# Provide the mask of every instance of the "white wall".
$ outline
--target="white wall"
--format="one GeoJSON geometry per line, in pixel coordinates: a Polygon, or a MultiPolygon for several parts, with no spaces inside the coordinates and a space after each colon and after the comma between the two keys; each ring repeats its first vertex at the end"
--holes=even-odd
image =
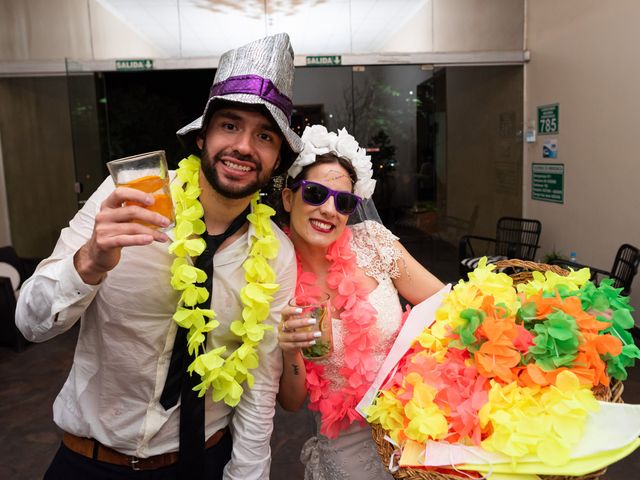
{"type": "MultiPolygon", "coordinates": [[[[640,65],[638,61],[640,2],[621,0],[600,1],[596,0],[529,0],[527,12],[528,48],[531,52],[531,60],[525,67],[525,118],[535,126],[536,106],[558,102],[560,107],[557,163],[565,163],[565,194],[564,205],[531,200],[531,162],[542,162],[542,144],[544,137],[539,136],[536,143],[524,147],[524,215],[542,220],[542,254],[555,249],[567,254],[576,250],[579,262],[606,269],[611,268],[616,251],[621,244],[628,242],[640,248],[640,198],[638,194],[640,183],[640,169],[638,162],[640,151],[640,136],[638,132],[640,108],[640,65]]],[[[631,301],[635,308],[640,307],[640,277],[636,277],[632,290],[631,301]]]]}
{"type": "Polygon", "coordinates": [[[93,50],[93,58],[100,59],[123,58],[134,58],[138,57],[147,58],[162,57],[166,55],[148,41],[122,19],[115,16],[96,1],[91,0],[91,26],[93,50]]]}
{"type": "Polygon", "coordinates": [[[67,57],[87,59],[91,57],[90,33],[88,18],[87,2],[83,0],[1,0],[0,5],[0,60],[17,61],[59,59],[67,57]]]}
{"type": "Polygon", "coordinates": [[[399,25],[397,31],[383,47],[383,52],[413,52],[418,51],[429,52],[433,51],[433,4],[434,0],[427,0],[404,25],[399,25]]]}
{"type": "Polygon", "coordinates": [[[65,59],[96,59],[123,58],[139,56],[146,57],[159,56],[160,52],[150,44],[122,20],[116,17],[95,0],[1,0],[0,4],[0,61],[31,61],[65,59]]]}
{"type": "Polygon", "coordinates": [[[524,0],[433,0],[433,45],[434,51],[481,51],[504,50],[521,50],[523,44],[522,37],[524,17],[524,0]]]}
{"type": "Polygon", "coordinates": [[[383,48],[383,52],[471,52],[480,51],[523,50],[524,0],[427,0],[406,24],[399,26],[397,33],[391,38],[383,48]]]}

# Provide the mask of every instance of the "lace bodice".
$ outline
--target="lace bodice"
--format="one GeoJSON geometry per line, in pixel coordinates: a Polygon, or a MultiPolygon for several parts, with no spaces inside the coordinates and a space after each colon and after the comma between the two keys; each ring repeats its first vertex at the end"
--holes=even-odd
{"type": "Polygon", "coordinates": [[[383,225],[374,221],[366,221],[350,227],[353,235],[352,242],[352,249],[356,254],[358,267],[362,268],[367,275],[375,279],[380,283],[384,278],[397,278],[400,274],[398,263],[401,257],[401,251],[392,243],[399,238],[394,235],[383,225]]]}
{"type": "MultiPolygon", "coordinates": [[[[400,275],[397,263],[401,256],[401,252],[392,244],[397,238],[387,229],[377,222],[367,221],[352,227],[353,238],[351,247],[356,255],[357,266],[363,270],[367,275],[377,280],[379,285],[369,294],[369,301],[378,313],[376,326],[379,334],[379,340],[373,353],[374,358],[378,366],[382,363],[395,338],[401,323],[402,308],[392,279],[400,275]]],[[[342,322],[338,319],[332,319],[334,350],[333,354],[325,359],[318,360],[325,368],[325,376],[330,382],[330,389],[334,391],[339,389],[343,386],[344,380],[338,371],[344,366],[344,348],[342,322]]]]}

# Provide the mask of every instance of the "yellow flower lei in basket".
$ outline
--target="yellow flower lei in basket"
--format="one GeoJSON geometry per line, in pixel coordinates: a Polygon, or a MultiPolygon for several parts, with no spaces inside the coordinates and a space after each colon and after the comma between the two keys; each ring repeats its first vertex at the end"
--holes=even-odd
{"type": "Polygon", "coordinates": [[[226,345],[208,351],[204,348],[205,334],[220,326],[213,309],[202,309],[197,306],[210,298],[207,289],[195,285],[205,281],[208,274],[193,265],[190,258],[199,256],[205,250],[206,242],[200,236],[207,230],[203,221],[204,209],[198,199],[201,192],[199,181],[200,159],[192,154],[180,162],[171,190],[176,212],[175,240],[169,247],[169,252],[176,255],[171,268],[171,286],[181,293],[173,319],[179,327],[190,329],[187,338],[189,354],[195,354],[195,360],[188,366],[188,372],[200,375],[202,382],[194,388],[202,397],[211,386],[213,402],[223,400],[229,406],[237,405],[243,393],[242,383],[246,380],[248,386],[252,389],[254,380],[250,371],[258,366],[257,346],[263,338],[265,332],[274,328],[263,323],[269,314],[272,296],[280,287],[275,281],[275,273],[267,261],[276,258],[279,248],[279,243],[272,230],[270,219],[275,213],[272,208],[259,203],[259,192],[251,200],[252,212],[246,216],[255,229],[248,257],[243,264],[247,284],[240,291],[242,306],[242,318],[231,323],[230,330],[242,340],[242,345],[225,358],[226,345]]]}
{"type": "MultiPolygon", "coordinates": [[[[466,281],[462,280],[445,296],[433,322],[416,337],[371,405],[364,409],[370,423],[379,424],[395,444],[404,448],[401,466],[429,468],[434,471],[462,464],[461,469],[484,472],[531,473],[558,475],[576,475],[601,469],[637,448],[640,440],[614,436],[618,425],[610,423],[608,432],[600,428],[588,439],[590,450],[576,450],[587,431],[587,423],[604,406],[596,400],[595,392],[609,392],[613,380],[622,381],[627,378],[627,368],[634,365],[640,354],[629,330],[634,325],[628,298],[620,296],[621,289],[612,287],[612,280],[603,280],[598,287],[590,282],[590,270],[570,271],[565,277],[555,273],[532,271],[532,280],[517,284],[506,273],[497,273],[484,257],[466,281]],[[595,448],[600,434],[607,444],[619,441],[612,454],[605,446],[595,448]]],[[[622,413],[632,419],[639,410],[622,413]]],[[[389,451],[384,443],[378,442],[381,452],[389,451]]]]}

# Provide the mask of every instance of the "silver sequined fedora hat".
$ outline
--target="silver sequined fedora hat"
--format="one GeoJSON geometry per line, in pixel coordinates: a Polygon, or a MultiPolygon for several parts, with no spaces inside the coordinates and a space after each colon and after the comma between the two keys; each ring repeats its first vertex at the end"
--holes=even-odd
{"type": "Polygon", "coordinates": [[[213,111],[216,100],[220,100],[250,104],[261,104],[268,110],[284,136],[282,160],[275,173],[280,173],[287,170],[297,154],[304,148],[300,138],[290,127],[293,105],[291,100],[293,91],[294,69],[294,55],[289,36],[284,32],[257,40],[234,50],[228,51],[221,56],[203,115],[179,130],[176,135],[190,152],[199,153],[196,143],[196,139],[203,125],[203,121],[207,121],[213,111]],[[292,152],[285,151],[287,144],[292,152]]]}

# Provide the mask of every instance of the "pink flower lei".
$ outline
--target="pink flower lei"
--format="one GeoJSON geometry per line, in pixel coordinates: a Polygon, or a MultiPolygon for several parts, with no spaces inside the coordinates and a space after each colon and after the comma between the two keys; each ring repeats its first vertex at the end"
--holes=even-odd
{"type": "MultiPolygon", "coordinates": [[[[324,366],[312,361],[305,360],[306,374],[306,387],[310,396],[309,409],[321,413],[321,425],[320,432],[328,438],[334,438],[356,420],[364,425],[365,421],[355,409],[356,406],[374,379],[378,366],[372,354],[373,349],[379,340],[376,326],[377,312],[369,302],[367,290],[361,287],[355,276],[356,270],[356,257],[350,246],[352,234],[349,228],[345,228],[344,233],[328,248],[326,258],[332,263],[328,269],[327,286],[333,291],[332,310],[342,310],[340,317],[343,323],[344,339],[344,366],[339,370],[345,382],[339,391],[330,391],[330,381],[325,377],[324,366]]],[[[298,257],[298,280],[296,288],[296,299],[301,302],[319,298],[322,289],[316,285],[317,278],[315,274],[303,271],[298,257]]]]}

